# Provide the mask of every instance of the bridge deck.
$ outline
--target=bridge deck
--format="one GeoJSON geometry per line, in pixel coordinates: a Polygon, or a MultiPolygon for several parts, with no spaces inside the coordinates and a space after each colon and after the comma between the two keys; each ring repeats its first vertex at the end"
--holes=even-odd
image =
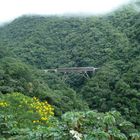
{"type": "Polygon", "coordinates": [[[83,72],[87,73],[85,72],[93,72],[97,69],[99,68],[91,67],[71,67],[69,68],[64,68],[50,69],[43,70],[46,72],[50,71],[57,72],[68,73],[75,72],[79,73],[83,72]]]}

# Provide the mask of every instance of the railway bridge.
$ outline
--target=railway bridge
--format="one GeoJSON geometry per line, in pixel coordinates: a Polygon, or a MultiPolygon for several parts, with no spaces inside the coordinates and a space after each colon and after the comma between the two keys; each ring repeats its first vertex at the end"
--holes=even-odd
{"type": "Polygon", "coordinates": [[[100,68],[90,67],[71,67],[67,68],[69,67],[63,67],[65,68],[61,68],[49,69],[45,69],[44,72],[57,72],[66,74],[69,73],[82,73],[86,75],[86,77],[89,77],[87,73],[88,72],[93,72],[93,73],[98,69],[100,68]]]}

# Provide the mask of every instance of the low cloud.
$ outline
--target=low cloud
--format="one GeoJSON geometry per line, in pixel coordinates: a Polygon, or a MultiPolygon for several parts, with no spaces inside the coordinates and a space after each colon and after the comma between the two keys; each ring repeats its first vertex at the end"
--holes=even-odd
{"type": "Polygon", "coordinates": [[[19,16],[27,14],[31,14],[50,15],[57,15],[72,14],[72,15],[80,13],[85,14],[102,14],[107,13],[117,8],[122,5],[126,4],[127,3],[131,1],[129,0],[9,0],[5,0],[2,2],[1,0],[0,7],[0,22],[5,22],[13,19],[19,16]]]}

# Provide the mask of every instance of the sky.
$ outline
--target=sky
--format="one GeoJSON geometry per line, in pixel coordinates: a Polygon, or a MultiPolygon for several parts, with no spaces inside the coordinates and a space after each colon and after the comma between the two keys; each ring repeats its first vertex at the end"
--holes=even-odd
{"type": "Polygon", "coordinates": [[[89,15],[96,14],[104,14],[116,9],[120,6],[128,3],[131,0],[0,0],[0,23],[2,23],[7,22],[16,18],[23,15],[33,14],[42,15],[56,15],[75,14],[91,14],[89,15]]]}

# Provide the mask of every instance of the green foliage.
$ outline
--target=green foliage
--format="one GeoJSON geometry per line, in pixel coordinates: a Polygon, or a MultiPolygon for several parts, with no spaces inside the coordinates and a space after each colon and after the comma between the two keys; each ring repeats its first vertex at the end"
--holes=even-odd
{"type": "Polygon", "coordinates": [[[31,98],[22,94],[18,93],[13,93],[11,94],[1,95],[0,100],[0,134],[3,136],[8,137],[12,135],[19,135],[23,128],[24,131],[28,128],[32,130],[33,129],[37,129],[37,125],[46,125],[48,128],[49,124],[50,123],[48,123],[51,116],[53,116],[53,108],[46,102],[41,102],[37,99],[34,97],[35,98],[31,98]]]}
{"type": "Polygon", "coordinates": [[[65,83],[64,83],[59,80],[61,79],[56,76],[45,74],[41,72],[33,67],[13,58],[5,57],[6,58],[1,58],[0,71],[0,92],[4,94],[9,93],[16,92],[20,92],[24,93],[24,94],[32,97],[35,96],[41,99],[42,100],[47,100],[50,104],[54,106],[55,108],[56,115],[60,115],[65,112],[67,111],[76,110],[83,110],[88,109],[88,108],[87,104],[80,99],[73,90],[66,86],[65,83]]]}
{"type": "Polygon", "coordinates": [[[123,118],[119,112],[115,111],[104,113],[99,113],[94,111],[78,112],[68,112],[62,115],[60,119],[54,117],[50,117],[53,115],[51,106],[45,102],[41,102],[35,98],[30,98],[26,96],[19,93],[14,93],[12,94],[2,95],[0,99],[0,134],[1,138],[11,140],[11,139],[18,140],[18,139],[25,140],[29,140],[33,139],[38,140],[40,139],[43,140],[47,139],[52,140],[63,140],[63,139],[67,140],[71,139],[82,140],[88,140],[92,139],[103,140],[110,140],[114,139],[119,140],[127,140],[129,136],[133,139],[139,139],[139,133],[134,129],[134,125],[123,118]],[[48,120],[44,120],[44,116],[48,120]]]}
{"type": "MultiPolygon", "coordinates": [[[[47,100],[55,109],[55,115],[60,117],[63,114],[61,121],[53,118],[52,125],[55,121],[54,127],[48,128],[39,125],[37,130],[32,133],[31,127],[23,129],[25,131],[17,130],[15,131],[21,133],[21,137],[17,135],[15,139],[21,139],[24,135],[26,139],[41,139],[42,136],[45,139],[72,139],[72,135],[84,135],[84,138],[89,140],[95,137],[99,137],[96,139],[104,139],[111,135],[118,139],[126,139],[131,132],[132,139],[139,139],[139,134],[131,129],[129,129],[132,122],[138,130],[140,127],[140,58],[139,54],[140,50],[140,13],[134,9],[135,8],[131,5],[108,15],[99,17],[59,17],[23,16],[0,28],[0,93],[4,94],[16,92],[22,92],[23,94],[31,97],[36,96],[42,101],[47,100]],[[86,78],[81,74],[72,73],[67,75],[69,77],[64,81],[63,74],[49,73],[44,73],[43,69],[62,67],[79,67],[82,66],[94,66],[99,68],[94,74],[88,73],[90,78],[86,78]],[[69,113],[65,113],[68,111],[84,111],[90,108],[105,113],[98,113],[92,112],[87,120],[82,117],[90,112],[84,114],[83,112],[69,113]],[[120,122],[109,110],[117,110],[124,116],[127,121],[120,122]],[[90,120],[94,119],[98,122],[96,119],[98,115],[102,117],[101,124],[97,124],[90,120]],[[94,132],[90,130],[95,128],[91,125],[90,122],[94,124],[97,128],[94,132]],[[105,126],[112,130],[106,131],[102,131],[105,126]],[[123,128],[118,127],[119,121],[123,128]],[[70,128],[75,130],[69,133],[70,128]],[[87,123],[89,123],[89,127],[86,129],[87,123]],[[65,129],[67,133],[63,133],[65,129]],[[86,120],[88,122],[82,122],[86,120]]],[[[13,114],[9,114],[5,117],[10,117],[7,129],[9,131],[14,125],[15,121],[9,122],[13,119],[13,114]]],[[[3,121],[3,116],[0,117],[3,121]]]]}

